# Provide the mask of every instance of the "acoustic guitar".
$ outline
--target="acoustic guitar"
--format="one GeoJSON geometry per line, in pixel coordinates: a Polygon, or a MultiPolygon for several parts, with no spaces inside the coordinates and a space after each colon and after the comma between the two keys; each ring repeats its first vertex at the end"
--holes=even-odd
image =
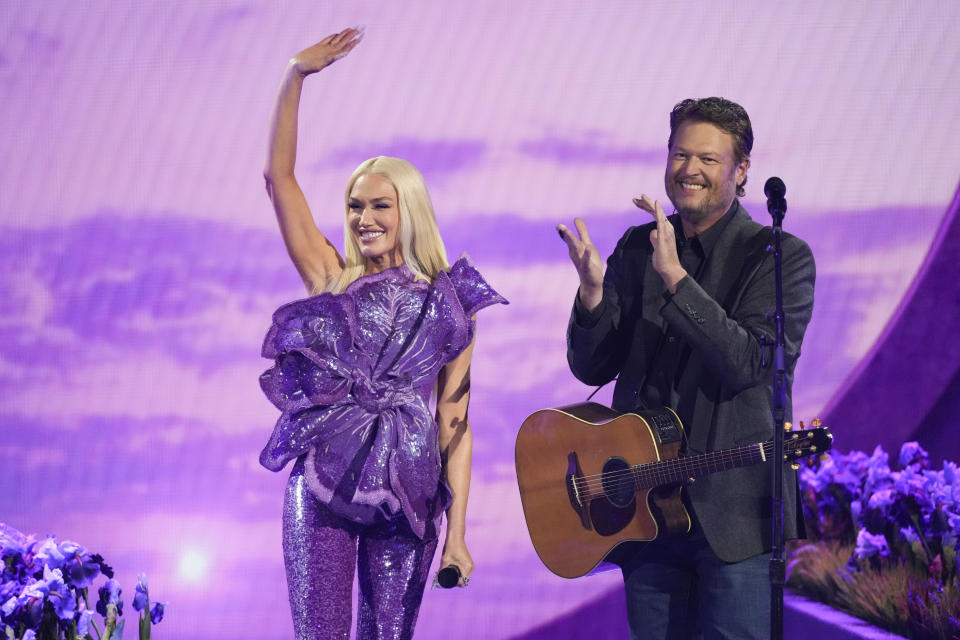
{"type": "MultiPolygon", "coordinates": [[[[569,579],[608,569],[629,541],[646,542],[655,538],[689,531],[692,523],[681,498],[682,486],[704,475],[770,461],[774,452],[773,441],[695,455],[680,455],[684,438],[682,422],[670,408],[621,414],[596,403],[587,403],[535,412],[524,421],[517,436],[515,455],[518,482],[527,527],[533,544],[542,562],[555,574],[569,579]]],[[[830,450],[833,435],[823,427],[784,433],[784,459],[793,460],[830,450]]]]}

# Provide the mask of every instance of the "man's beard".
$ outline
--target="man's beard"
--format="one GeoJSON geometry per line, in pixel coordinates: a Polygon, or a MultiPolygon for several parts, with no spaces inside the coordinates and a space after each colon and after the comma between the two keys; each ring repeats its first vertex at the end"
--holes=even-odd
{"type": "Polygon", "coordinates": [[[704,189],[707,193],[706,197],[701,199],[697,204],[678,205],[674,198],[675,193],[682,193],[683,188],[675,181],[671,188],[667,189],[667,194],[676,211],[686,221],[695,226],[723,215],[729,208],[735,197],[735,186],[728,189],[716,190],[712,183],[705,184],[704,189]]]}

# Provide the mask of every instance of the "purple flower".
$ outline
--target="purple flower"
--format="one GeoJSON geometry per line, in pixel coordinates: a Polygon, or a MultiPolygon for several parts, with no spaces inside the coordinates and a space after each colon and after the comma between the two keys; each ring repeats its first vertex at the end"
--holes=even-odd
{"type": "Polygon", "coordinates": [[[889,548],[885,536],[871,534],[865,530],[861,529],[858,533],[854,554],[857,559],[865,559],[872,558],[876,556],[882,558],[889,556],[889,548]]]}
{"type": "Polygon", "coordinates": [[[61,569],[50,570],[46,565],[44,568],[44,580],[48,585],[48,595],[47,599],[53,606],[55,612],[60,620],[69,620],[73,618],[76,606],[76,596],[72,588],[65,584],[63,580],[61,569]]]}
{"type": "MultiPolygon", "coordinates": [[[[48,580],[35,580],[27,585],[21,593],[20,598],[22,600],[26,598],[38,598],[42,600],[46,599],[50,590],[50,586],[48,580]]],[[[49,572],[49,568],[45,572],[49,572]]]]}
{"type": "Polygon", "coordinates": [[[943,474],[943,479],[946,484],[952,487],[957,486],[958,482],[957,481],[960,476],[960,472],[956,463],[944,460],[942,472],[943,474]]]}
{"type": "Polygon", "coordinates": [[[85,610],[78,613],[76,620],[76,626],[77,636],[82,638],[88,634],[91,620],[93,616],[93,612],[89,610],[85,610]]]}
{"type": "Polygon", "coordinates": [[[21,583],[11,580],[0,585],[0,603],[4,603],[12,596],[18,594],[21,588],[21,583]]]}
{"type": "Polygon", "coordinates": [[[139,573],[138,580],[136,587],[136,591],[132,605],[136,611],[143,611],[149,601],[147,580],[144,573],[139,573]]]}
{"type": "Polygon", "coordinates": [[[64,558],[63,571],[65,580],[77,588],[85,588],[90,586],[95,578],[100,574],[101,569],[100,565],[86,549],[73,542],[67,541],[60,544],[60,551],[64,558]]]}
{"type": "Polygon", "coordinates": [[[862,509],[862,504],[861,500],[855,500],[850,502],[850,506],[851,518],[854,523],[858,523],[860,521],[862,509]]]}
{"type": "Polygon", "coordinates": [[[886,489],[873,493],[868,500],[868,508],[873,509],[880,509],[886,511],[895,503],[896,497],[892,489],[886,489]]]}
{"type": "Polygon", "coordinates": [[[960,515],[951,512],[948,516],[948,522],[950,527],[955,535],[960,536],[960,515]]]}
{"type": "Polygon", "coordinates": [[[49,591],[49,585],[42,581],[34,581],[26,586],[20,594],[7,600],[0,609],[8,622],[21,623],[29,628],[36,627],[40,622],[42,617],[44,604],[49,591]]]}
{"type": "Polygon", "coordinates": [[[99,599],[96,605],[96,611],[103,616],[107,616],[107,604],[113,604],[117,606],[117,614],[122,616],[122,611],[123,603],[120,598],[122,590],[119,582],[111,578],[106,581],[104,585],[100,587],[98,591],[99,599]]]}
{"type": "Polygon", "coordinates": [[[13,595],[6,599],[0,607],[0,613],[2,613],[3,617],[7,618],[11,617],[14,611],[19,604],[19,600],[17,596],[13,595]]]}
{"type": "Polygon", "coordinates": [[[899,464],[903,467],[908,467],[912,465],[917,465],[921,468],[929,468],[929,457],[927,452],[915,441],[905,442],[901,447],[899,457],[899,464]]]}
{"type": "Polygon", "coordinates": [[[927,493],[924,488],[927,483],[927,479],[923,472],[919,471],[916,467],[910,466],[898,472],[891,473],[894,483],[894,487],[900,492],[907,495],[922,496],[926,497],[927,493]]]}
{"type": "Polygon", "coordinates": [[[48,567],[51,569],[57,569],[61,568],[64,562],[65,558],[63,554],[60,550],[53,536],[48,536],[40,545],[35,554],[35,559],[39,562],[41,566],[48,567]]]}
{"type": "Polygon", "coordinates": [[[157,602],[152,605],[149,613],[151,622],[154,624],[156,624],[162,621],[164,614],[166,603],[161,602],[157,602]]]}
{"type": "Polygon", "coordinates": [[[864,484],[864,492],[869,493],[889,487],[891,483],[891,472],[888,462],[888,456],[878,444],[871,456],[866,460],[864,470],[866,478],[864,484]]]}
{"type": "Polygon", "coordinates": [[[901,538],[909,544],[918,543],[920,540],[916,533],[912,527],[904,527],[899,529],[899,533],[901,538]]]}
{"type": "Polygon", "coordinates": [[[22,640],[36,640],[36,632],[32,629],[27,629],[22,637],[22,640]]]}
{"type": "Polygon", "coordinates": [[[90,556],[90,560],[98,565],[102,574],[111,579],[114,578],[114,571],[112,567],[106,564],[103,558],[100,554],[93,554],[90,556]]]}

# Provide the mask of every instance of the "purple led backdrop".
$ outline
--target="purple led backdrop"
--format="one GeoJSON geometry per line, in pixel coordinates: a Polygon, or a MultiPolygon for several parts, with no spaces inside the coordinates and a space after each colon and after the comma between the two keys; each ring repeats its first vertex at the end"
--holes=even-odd
{"type": "MultiPolygon", "coordinates": [[[[24,531],[57,534],[91,546],[116,566],[129,595],[138,571],[147,571],[154,596],[171,604],[156,638],[277,639],[291,637],[280,550],[280,500],[285,476],[260,469],[256,458],[277,416],[258,389],[260,343],[273,308],[304,293],[277,234],[260,176],[270,107],[287,58],[344,25],[365,24],[368,36],[350,56],[305,83],[298,173],[321,227],[340,244],[343,186],[355,164],[374,154],[399,155],[419,166],[427,178],[451,259],[465,251],[512,304],[481,317],[470,408],[476,443],[468,538],[478,568],[469,591],[426,593],[419,636],[433,639],[452,626],[461,637],[508,638],[523,634],[617,588],[617,574],[565,582],[542,569],[525,533],[513,469],[513,440],[521,420],[535,409],[581,400],[588,392],[566,370],[564,331],[577,279],[553,227],[581,215],[605,255],[627,225],[645,219],[629,200],[643,191],[661,199],[669,109],[681,98],[724,94],[747,107],[757,137],[745,203],[756,219],[766,221],[761,184],[774,173],[788,184],[786,228],[810,241],[818,262],[817,302],[794,385],[796,418],[817,416],[872,345],[913,280],[956,189],[960,172],[960,90],[952,73],[960,64],[957,2],[691,2],[319,2],[6,2],[0,5],[0,475],[0,519],[24,531]]],[[[843,441],[844,425],[834,424],[840,449],[873,445],[843,441]]]]}

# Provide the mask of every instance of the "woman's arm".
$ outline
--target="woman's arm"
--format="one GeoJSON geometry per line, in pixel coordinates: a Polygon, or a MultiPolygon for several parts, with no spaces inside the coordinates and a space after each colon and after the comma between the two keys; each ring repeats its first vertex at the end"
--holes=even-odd
{"type": "Polygon", "coordinates": [[[447,482],[453,493],[453,501],[447,512],[447,527],[440,567],[455,565],[461,570],[461,585],[465,586],[464,578],[469,578],[475,566],[465,543],[465,522],[471,472],[472,434],[468,420],[468,407],[470,388],[470,364],[475,340],[456,358],[448,363],[441,371],[438,377],[437,412],[437,421],[439,428],[439,445],[447,482]]]}
{"type": "Polygon", "coordinates": [[[309,293],[326,290],[342,269],[343,261],[337,251],[317,227],[303,193],[294,175],[297,147],[298,111],[303,81],[306,76],[319,71],[345,55],[361,40],[362,34],[358,29],[345,29],[300,52],[291,59],[287,67],[280,87],[271,121],[267,157],[264,172],[267,192],[273,204],[286,248],[309,293]]]}

